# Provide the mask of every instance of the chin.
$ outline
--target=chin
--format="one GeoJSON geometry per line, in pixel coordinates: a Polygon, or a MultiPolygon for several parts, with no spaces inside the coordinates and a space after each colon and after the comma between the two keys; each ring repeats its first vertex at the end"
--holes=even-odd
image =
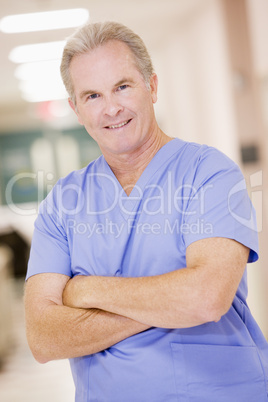
{"type": "Polygon", "coordinates": [[[124,139],[120,138],[122,139],[118,139],[118,141],[114,141],[113,144],[109,144],[111,145],[105,149],[108,149],[109,147],[110,152],[111,152],[118,155],[128,153],[135,152],[140,146],[140,145],[137,141],[133,141],[133,139],[128,140],[124,139]]]}

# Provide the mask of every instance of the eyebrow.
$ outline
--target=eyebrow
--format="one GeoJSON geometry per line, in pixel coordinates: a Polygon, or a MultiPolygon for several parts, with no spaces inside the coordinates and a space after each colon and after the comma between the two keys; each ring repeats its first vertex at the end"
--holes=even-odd
{"type": "Polygon", "coordinates": [[[125,83],[132,83],[132,84],[134,83],[133,79],[129,78],[124,78],[122,79],[118,82],[116,83],[114,87],[116,87],[120,86],[125,83]]]}
{"type": "MultiPolygon", "coordinates": [[[[80,91],[79,98],[82,99],[87,96],[90,95],[95,94],[100,92],[97,90],[85,90],[81,92],[80,91]]],[[[114,86],[114,88],[118,87],[126,83],[130,83],[133,84],[134,82],[134,80],[126,77],[117,82],[114,86]]]]}
{"type": "Polygon", "coordinates": [[[82,99],[87,96],[90,95],[97,93],[98,93],[98,91],[90,90],[85,90],[81,92],[80,91],[79,98],[82,99]]]}

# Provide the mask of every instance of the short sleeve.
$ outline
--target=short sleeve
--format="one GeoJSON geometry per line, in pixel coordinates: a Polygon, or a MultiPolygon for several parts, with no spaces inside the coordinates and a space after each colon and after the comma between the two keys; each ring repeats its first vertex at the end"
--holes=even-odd
{"type": "Polygon", "coordinates": [[[67,238],[61,219],[59,217],[58,209],[54,197],[54,192],[53,190],[44,201],[40,205],[38,217],[36,219],[27,271],[26,280],[33,275],[41,273],[58,273],[71,276],[71,267],[69,249],[67,238]]]}
{"type": "Polygon", "coordinates": [[[247,192],[245,180],[238,166],[225,155],[213,148],[208,147],[199,158],[191,191],[184,214],[183,220],[184,230],[183,235],[186,247],[195,241],[210,237],[223,237],[233,239],[247,246],[250,250],[249,258],[248,262],[255,262],[258,258],[258,237],[255,212],[247,192]]]}

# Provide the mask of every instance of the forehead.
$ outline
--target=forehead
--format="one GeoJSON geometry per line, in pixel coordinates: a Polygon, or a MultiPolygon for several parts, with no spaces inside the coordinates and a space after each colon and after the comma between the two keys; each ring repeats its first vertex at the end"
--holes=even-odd
{"type": "Polygon", "coordinates": [[[80,82],[86,80],[94,83],[107,81],[108,78],[112,79],[116,79],[119,77],[132,74],[136,74],[140,75],[139,71],[136,65],[135,57],[129,47],[123,42],[115,40],[112,40],[99,46],[93,50],[86,53],[74,56],[70,65],[70,72],[74,87],[80,82]]]}

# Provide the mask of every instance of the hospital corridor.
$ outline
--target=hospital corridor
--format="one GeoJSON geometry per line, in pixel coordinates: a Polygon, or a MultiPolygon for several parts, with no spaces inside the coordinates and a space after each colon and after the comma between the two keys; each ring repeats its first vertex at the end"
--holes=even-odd
{"type": "Polygon", "coordinates": [[[53,401],[64,402],[74,402],[74,387],[69,364],[67,360],[56,361],[41,365],[34,360],[29,349],[26,338],[25,332],[24,311],[22,302],[24,283],[23,278],[10,282],[11,309],[9,311],[12,317],[11,323],[12,329],[10,338],[8,339],[9,349],[1,365],[0,372],[0,400],[3,402],[34,402],[38,401],[43,402],[53,401]]]}
{"type": "MultiPolygon", "coordinates": [[[[247,302],[264,336],[268,341],[268,265],[268,52],[267,48],[268,28],[268,0],[22,0],[0,1],[0,55],[1,63],[0,86],[0,402],[75,402],[75,389],[69,361],[65,359],[41,364],[34,359],[26,339],[24,304],[24,287],[35,223],[41,203],[51,193],[60,179],[72,172],[85,168],[93,161],[102,159],[100,147],[79,122],[68,101],[68,95],[60,77],[60,62],[66,40],[74,30],[87,22],[115,21],[127,26],[141,37],[148,48],[158,80],[157,100],[151,109],[161,130],[171,138],[210,146],[219,150],[238,165],[245,179],[239,188],[232,187],[232,192],[246,190],[255,209],[259,244],[259,260],[248,265],[247,276],[249,290],[247,302]]],[[[81,236],[90,231],[87,240],[95,251],[96,231],[109,230],[109,240],[114,226],[104,227],[92,226],[70,220],[70,228],[81,236]]],[[[133,120],[125,117],[123,122],[118,120],[105,128],[116,129],[126,126],[133,120]]],[[[234,218],[246,226],[255,219],[252,214],[246,222],[237,214],[234,218]]],[[[142,247],[153,244],[157,255],[159,243],[150,240],[146,243],[141,241],[142,247]]],[[[123,254],[130,267],[134,253],[123,254]]],[[[108,259],[105,252],[99,252],[98,262],[108,259]]],[[[204,230],[204,221],[200,219],[198,231],[204,230]]],[[[78,195],[86,191],[82,186],[76,190],[78,195]]],[[[112,170],[108,164],[102,178],[112,170]]],[[[171,154],[178,144],[174,146],[169,144],[171,154]]],[[[118,245],[120,240],[116,238],[112,244],[118,245]]],[[[111,193],[108,183],[105,191],[111,193]]],[[[101,244],[107,246],[107,237],[101,244]]],[[[158,165],[153,168],[158,171],[158,165]]]]}

